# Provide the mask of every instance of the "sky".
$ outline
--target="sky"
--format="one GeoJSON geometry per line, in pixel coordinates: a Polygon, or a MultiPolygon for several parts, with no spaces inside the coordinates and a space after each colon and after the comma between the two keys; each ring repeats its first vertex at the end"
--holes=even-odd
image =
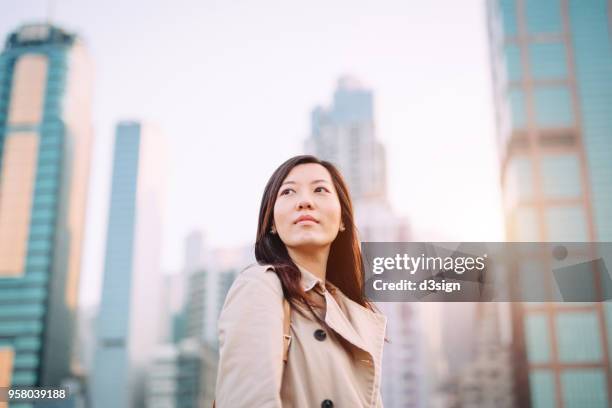
{"type": "Polygon", "coordinates": [[[387,148],[390,202],[397,213],[410,218],[417,241],[503,241],[499,179],[484,8],[484,0],[379,0],[243,1],[177,0],[173,2],[157,0],[56,0],[52,3],[40,0],[1,1],[0,34],[2,38],[22,24],[47,19],[82,36],[94,64],[93,128],[95,140],[91,175],[81,293],[81,303],[96,303],[103,264],[115,123],[128,118],[153,123],[161,129],[169,146],[168,180],[164,222],[163,271],[171,273],[181,268],[184,238],[193,229],[205,231],[207,246],[217,248],[251,244],[254,239],[259,205],[264,185],[275,168],[286,159],[302,152],[303,141],[309,134],[309,113],[315,105],[329,106],[338,78],[345,73],[356,77],[374,91],[377,136],[387,148]]]}

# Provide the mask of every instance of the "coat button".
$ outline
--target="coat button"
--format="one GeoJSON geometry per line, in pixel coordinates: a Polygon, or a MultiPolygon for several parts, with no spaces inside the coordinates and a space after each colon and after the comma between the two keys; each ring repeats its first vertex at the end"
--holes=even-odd
{"type": "Polygon", "coordinates": [[[325,331],[321,329],[317,329],[314,333],[314,337],[319,341],[324,341],[326,338],[326,333],[325,331]]]}
{"type": "Polygon", "coordinates": [[[332,401],[328,399],[322,401],[321,406],[323,408],[332,408],[334,405],[332,401]]]}

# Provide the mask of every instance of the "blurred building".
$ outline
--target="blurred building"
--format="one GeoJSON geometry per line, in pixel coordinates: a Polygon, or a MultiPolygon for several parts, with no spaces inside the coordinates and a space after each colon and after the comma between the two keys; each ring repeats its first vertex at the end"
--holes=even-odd
{"type": "Polygon", "coordinates": [[[92,306],[86,307],[81,306],[79,309],[77,319],[77,343],[75,349],[75,368],[76,374],[86,377],[93,367],[93,358],[96,340],[95,336],[97,316],[97,308],[92,306]]]}
{"type": "MultiPolygon", "coordinates": [[[[185,240],[184,255],[184,265],[179,271],[172,274],[168,274],[164,276],[164,284],[161,299],[164,311],[160,321],[164,328],[164,341],[177,344],[187,336],[187,329],[189,309],[189,296],[192,296],[194,291],[190,283],[191,275],[204,269],[204,236],[202,232],[194,230],[188,234],[185,240]]],[[[201,280],[199,288],[200,291],[199,300],[200,307],[206,297],[205,290],[207,286],[205,280],[201,280]]],[[[193,310],[200,314],[203,320],[202,325],[205,320],[203,311],[193,310]]]]}
{"type": "MultiPolygon", "coordinates": [[[[376,137],[374,115],[373,93],[356,79],[346,76],[339,79],[332,106],[328,108],[316,107],[311,115],[311,135],[305,142],[305,152],[331,162],[337,166],[347,182],[354,205],[355,219],[361,241],[383,241],[392,242],[411,241],[410,225],[407,219],[396,214],[388,203],[385,148],[376,137]]],[[[421,338],[418,309],[411,303],[382,303],[377,305],[387,317],[387,337],[391,342],[384,344],[381,391],[384,404],[386,408],[407,407],[416,408],[425,406],[424,394],[425,386],[424,365],[420,344],[421,338]]]]}
{"type": "Polygon", "coordinates": [[[155,350],[147,375],[146,390],[146,408],[176,408],[178,369],[178,348],[173,344],[167,344],[159,347],[155,350]]]}
{"type": "MultiPolygon", "coordinates": [[[[604,0],[488,0],[488,24],[491,49],[495,104],[507,233],[508,241],[612,241],[612,75],[611,4],[604,0]]],[[[611,396],[612,382],[610,367],[610,338],[612,327],[612,306],[607,302],[597,303],[513,303],[513,320],[515,376],[519,406],[608,407],[611,396]]],[[[554,290],[551,282],[535,282],[539,268],[551,268],[546,262],[531,267],[525,258],[517,268],[516,285],[538,285],[547,291],[554,290]]]]}
{"type": "Polygon", "coordinates": [[[186,329],[185,334],[187,338],[195,339],[199,343],[203,342],[205,335],[207,302],[208,298],[207,294],[207,290],[209,275],[207,271],[202,269],[193,271],[189,276],[188,295],[186,306],[186,329]]]}
{"type": "Polygon", "coordinates": [[[57,385],[70,376],[81,260],[92,135],[91,110],[92,68],[83,44],[76,35],[49,24],[23,25],[7,37],[0,59],[0,374],[1,386],[57,385]]]}
{"type": "Polygon", "coordinates": [[[375,197],[382,198],[386,197],[386,165],[384,148],[375,136],[375,128],[373,108],[373,94],[356,79],[348,76],[339,78],[337,88],[334,93],[333,102],[331,108],[316,107],[311,114],[311,135],[305,142],[305,152],[330,161],[341,169],[343,176],[350,187],[353,200],[357,201],[361,199],[375,197]]]}
{"type": "MultiPolygon", "coordinates": [[[[501,326],[499,307],[506,307],[506,304],[483,302],[476,304],[474,346],[473,358],[461,367],[455,374],[455,380],[457,384],[457,406],[463,408],[495,407],[500,408],[515,408],[514,386],[511,349],[501,326]]],[[[449,339],[448,343],[453,343],[449,339]]]]}
{"type": "Polygon", "coordinates": [[[204,234],[200,231],[194,230],[186,237],[185,244],[184,272],[189,273],[203,266],[204,262],[204,234]]]}
{"type": "Polygon", "coordinates": [[[195,408],[199,406],[202,382],[201,377],[202,366],[201,344],[191,339],[186,339],[179,346],[178,372],[177,385],[177,407],[184,408],[195,408]]]}
{"type": "Polygon", "coordinates": [[[163,311],[160,303],[161,285],[160,257],[161,249],[161,216],[165,166],[162,138],[155,129],[136,122],[122,122],[117,125],[115,145],[105,261],[101,300],[98,315],[94,363],[91,375],[92,402],[95,408],[110,407],[141,407],[144,403],[144,371],[156,345],[161,341],[162,329],[159,318],[163,311]]]}
{"type": "Polygon", "coordinates": [[[186,339],[177,344],[167,344],[158,348],[155,352],[147,373],[146,408],[197,408],[201,397],[201,351],[198,342],[192,339],[186,339]]]}

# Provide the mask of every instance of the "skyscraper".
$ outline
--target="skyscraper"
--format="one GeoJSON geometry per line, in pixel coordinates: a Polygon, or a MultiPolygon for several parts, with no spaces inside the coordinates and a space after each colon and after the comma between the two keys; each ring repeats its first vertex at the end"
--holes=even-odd
{"type": "Polygon", "coordinates": [[[92,132],[90,123],[92,71],[84,46],[76,35],[49,24],[24,25],[8,36],[0,60],[0,379],[5,380],[0,386],[57,385],[70,375],[82,248],[92,132]]]}
{"type": "MultiPolygon", "coordinates": [[[[604,0],[488,0],[488,21],[506,223],[507,239],[512,241],[612,241],[612,77],[611,2],[604,0]]],[[[524,362],[515,366],[520,406],[608,407],[612,387],[610,364],[610,341],[612,326],[612,308],[606,303],[573,303],[513,304],[514,345],[515,361],[524,362]]],[[[518,274],[520,285],[535,277],[539,269],[523,261],[518,274]]],[[[550,287],[550,282],[541,282],[542,288],[550,287]]]]}
{"type": "Polygon", "coordinates": [[[160,261],[161,239],[161,224],[165,163],[162,139],[155,129],[136,122],[122,122],[117,125],[116,133],[104,273],[101,299],[98,316],[94,363],[92,378],[92,400],[94,408],[111,407],[138,407],[144,403],[144,371],[162,334],[162,328],[159,321],[163,305],[159,302],[161,278],[160,261]]]}
{"type": "Polygon", "coordinates": [[[186,337],[196,340],[198,344],[202,343],[206,336],[206,328],[207,318],[206,314],[208,299],[208,293],[209,272],[204,269],[199,269],[191,272],[188,279],[188,288],[185,317],[186,321],[185,333],[186,337]]]}
{"type": "Polygon", "coordinates": [[[375,136],[373,93],[356,79],[349,76],[344,76],[339,79],[337,88],[334,92],[333,103],[330,108],[316,107],[311,114],[311,136],[306,140],[305,147],[306,152],[325,159],[332,162],[342,170],[343,175],[350,187],[352,198],[356,201],[366,198],[386,198],[386,166],[384,149],[375,136]]]}
{"type": "MultiPolygon", "coordinates": [[[[339,79],[332,105],[328,108],[316,107],[311,114],[311,134],[305,143],[305,152],[331,162],[338,167],[347,182],[354,203],[355,219],[361,241],[407,241],[411,238],[408,220],[394,213],[387,197],[386,160],[384,147],[376,137],[374,114],[373,92],[354,78],[345,76],[339,79]]],[[[411,303],[380,303],[379,307],[387,317],[387,336],[392,342],[385,345],[383,356],[383,371],[381,389],[384,405],[389,408],[400,407],[418,408],[424,406],[422,365],[419,340],[418,309],[411,303]]]]}

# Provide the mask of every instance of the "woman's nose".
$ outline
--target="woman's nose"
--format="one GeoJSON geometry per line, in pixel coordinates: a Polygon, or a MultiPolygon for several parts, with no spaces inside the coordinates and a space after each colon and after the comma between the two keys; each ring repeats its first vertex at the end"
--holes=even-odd
{"type": "Polygon", "coordinates": [[[298,200],[297,204],[297,208],[299,209],[310,208],[311,210],[312,206],[312,201],[307,197],[302,197],[298,200]]]}

